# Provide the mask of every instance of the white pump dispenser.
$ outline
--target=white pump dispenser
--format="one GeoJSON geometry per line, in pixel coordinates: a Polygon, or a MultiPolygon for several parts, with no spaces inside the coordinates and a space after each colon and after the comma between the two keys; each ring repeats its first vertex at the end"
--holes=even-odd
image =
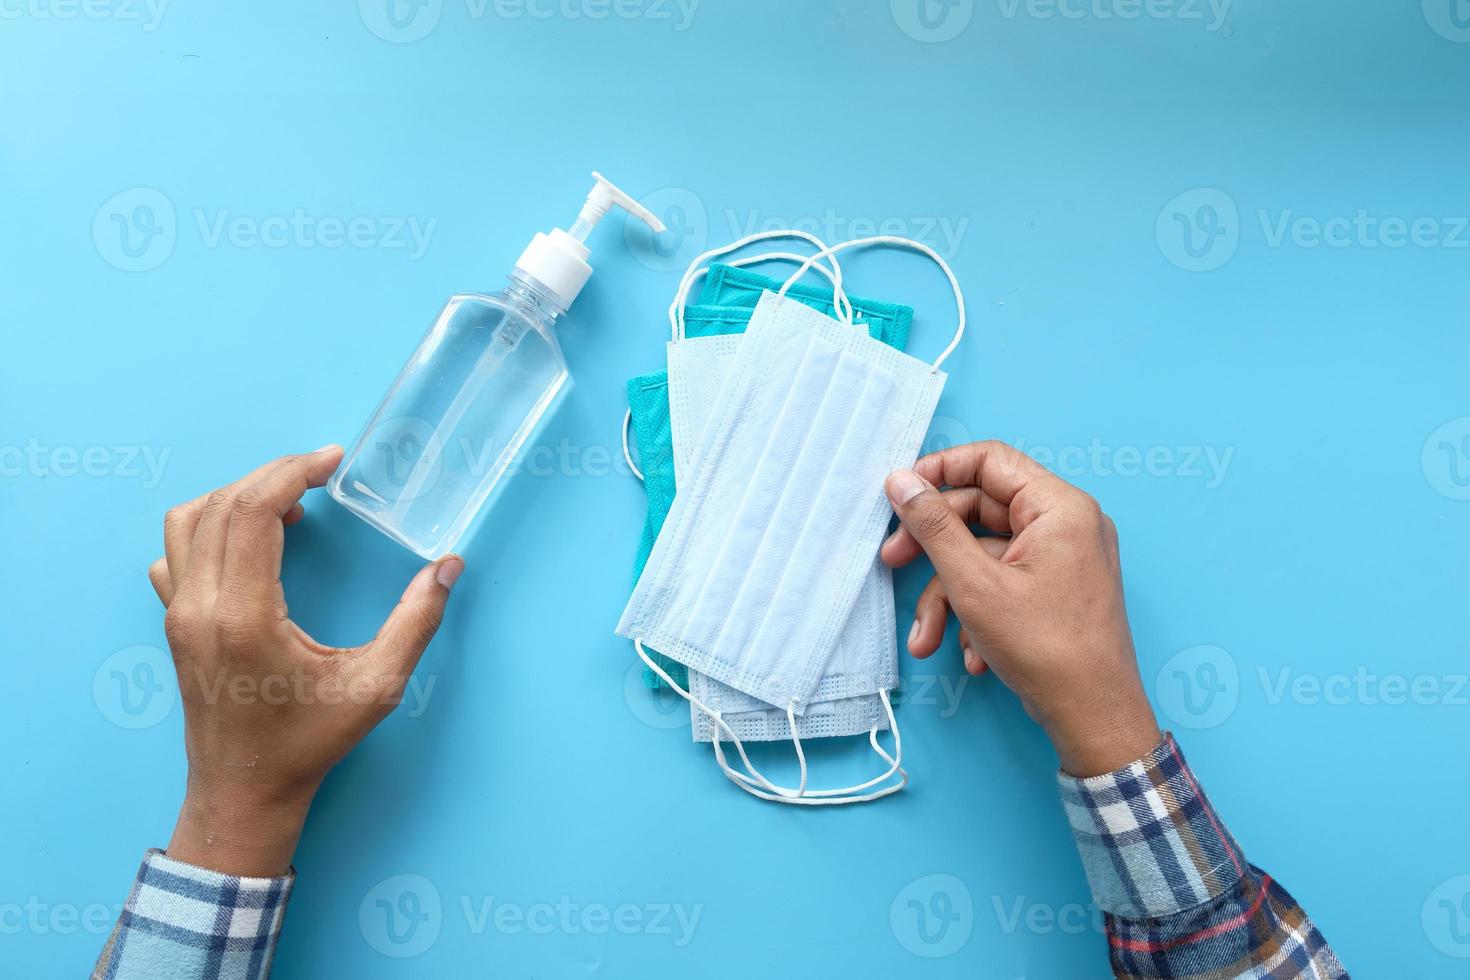
{"type": "Polygon", "coordinates": [[[667,230],[658,218],[625,192],[595,171],[590,175],[596,180],[570,232],[557,228],[548,233],[537,233],[516,262],[516,268],[541,283],[561,300],[564,308],[574,301],[593,271],[587,260],[590,251],[584,243],[599,221],[616,205],[645,222],[656,234],[667,230]]]}
{"type": "Polygon", "coordinates": [[[585,242],[596,224],[615,206],[622,207],[658,233],[665,229],[657,217],[595,171],[595,183],[569,233],[559,228],[536,235],[515,264],[506,288],[493,294],[464,294],[451,297],[329,482],[329,492],[337,501],[378,529],[426,558],[438,558],[455,548],[483,510],[538,425],[568,387],[569,373],[554,331],[554,322],[573,302],[592,273],[585,242]]]}

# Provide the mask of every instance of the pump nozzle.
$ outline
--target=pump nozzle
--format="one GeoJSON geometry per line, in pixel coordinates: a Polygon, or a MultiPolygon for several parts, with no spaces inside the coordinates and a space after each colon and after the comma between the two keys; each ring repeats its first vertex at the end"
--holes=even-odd
{"type": "Polygon", "coordinates": [[[666,227],[657,217],[629,195],[610,182],[598,172],[593,171],[591,175],[596,182],[589,194],[569,234],[579,242],[584,242],[591,231],[614,205],[619,206],[646,223],[656,233],[666,232],[666,227]]]}
{"type": "Polygon", "coordinates": [[[570,232],[557,228],[548,233],[537,233],[516,264],[517,269],[533,278],[552,292],[567,306],[574,300],[593,271],[587,260],[589,250],[584,243],[599,221],[616,205],[648,224],[656,234],[667,230],[659,218],[595,170],[592,175],[596,182],[587,197],[570,232]]]}

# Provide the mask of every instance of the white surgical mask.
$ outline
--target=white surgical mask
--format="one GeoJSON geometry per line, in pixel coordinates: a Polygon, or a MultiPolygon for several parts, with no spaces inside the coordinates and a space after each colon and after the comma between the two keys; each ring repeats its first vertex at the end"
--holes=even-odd
{"type": "Polygon", "coordinates": [[[874,731],[869,742],[892,767],[876,780],[845,789],[807,791],[805,757],[794,737],[803,774],[795,790],[773,785],[751,766],[743,748],[716,712],[681,689],[645,654],[643,640],[695,671],[786,711],[792,731],[815,697],[871,567],[890,512],[881,484],[891,470],[912,464],[944,383],[939,364],[954,350],[963,332],[963,299],[953,275],[940,257],[919,243],[885,236],[845,243],[814,255],[780,292],[762,296],[691,455],[691,467],[618,627],[655,671],[704,712],[735,742],[750,778],[727,766],[718,738],[712,745],[725,774],[762,798],[811,804],[855,802],[895,792],[903,783],[855,796],[900,768],[898,734],[885,688],[880,695],[887,719],[895,729],[895,757],[880,749],[874,731]],[[814,262],[838,249],[869,244],[901,244],[925,252],[945,269],[961,311],[955,338],[932,367],[882,344],[851,325],[851,303],[835,304],[846,320],[836,320],[784,296],[791,283],[814,262]]]}
{"type": "MultiPolygon", "coordinates": [[[[875,559],[875,576],[865,583],[847,630],[851,633],[857,621],[866,624],[861,642],[841,643],[815,697],[797,724],[799,738],[840,737],[888,729],[886,709],[879,695],[837,696],[847,691],[867,688],[859,679],[877,674],[885,691],[897,685],[897,659],[894,632],[891,572],[875,559]],[[860,670],[856,664],[880,662],[878,670],[860,670]]],[[[772,741],[793,738],[787,712],[689,669],[691,732],[696,742],[710,742],[728,732],[741,741],[772,741]],[[697,705],[701,702],[723,719],[719,725],[697,705]]],[[[712,363],[699,358],[692,384],[683,383],[677,370],[670,376],[669,385],[692,393],[681,402],[695,411],[677,413],[671,421],[677,471],[688,473],[688,452],[728,371],[737,338],[730,338],[712,363]]],[[[690,287],[709,267],[700,265],[705,255],[690,266],[668,311],[674,342],[684,341],[684,312],[690,287]]],[[[841,268],[834,255],[829,257],[830,266],[815,263],[811,269],[824,275],[833,286],[835,308],[851,319],[850,304],[841,290],[841,268]]],[[[810,233],[793,230],[759,233],[713,251],[710,255],[733,251],[753,241],[789,237],[804,239],[820,250],[828,246],[810,233]]],[[[771,261],[806,262],[807,256],[784,251],[723,259],[725,264],[736,268],[771,261]]],[[[630,408],[623,421],[623,453],[631,473],[641,480],[643,476],[629,451],[630,408]]],[[[709,338],[697,338],[689,343],[699,347],[709,338]]],[[[685,364],[696,365],[692,356],[685,364]]]]}
{"type": "MultiPolygon", "coordinates": [[[[875,557],[831,659],[806,710],[798,720],[798,734],[804,738],[849,736],[887,727],[886,716],[878,691],[891,690],[897,685],[897,657],[891,571],[875,557]]],[[[674,465],[681,483],[691,470],[693,447],[733,363],[741,336],[734,334],[670,342],[668,349],[668,371],[674,465]]],[[[694,698],[721,715],[730,729],[744,742],[792,738],[787,712],[691,669],[689,689],[694,698]]],[[[691,702],[692,730],[696,741],[712,741],[717,735],[717,725],[691,702]]]]}

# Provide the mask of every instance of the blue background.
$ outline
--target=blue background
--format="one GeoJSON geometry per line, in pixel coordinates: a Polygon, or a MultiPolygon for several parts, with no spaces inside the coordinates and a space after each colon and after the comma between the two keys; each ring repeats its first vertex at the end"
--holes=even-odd
{"type": "MultiPolygon", "coordinates": [[[[956,355],[931,444],[994,436],[1023,443],[1101,499],[1120,527],[1132,620],[1144,678],[1233,832],[1306,906],[1352,971],[1364,977],[1463,977],[1469,948],[1437,902],[1470,888],[1465,757],[1470,466],[1464,161],[1470,149],[1470,45],[1443,3],[1235,0],[1224,23],[1184,0],[1154,17],[1066,16],[998,0],[928,10],[951,39],[934,42],[910,2],[700,2],[688,24],[673,5],[525,7],[433,2],[393,29],[377,3],[169,3],[159,18],[119,0],[81,17],[62,0],[5,6],[0,56],[0,283],[4,675],[0,957],[6,975],[77,976],[90,966],[145,847],[165,844],[184,788],[181,715],[165,670],[161,693],[116,686],[166,663],[160,609],[146,579],[166,510],[279,454],[352,438],[448,293],[496,287],[531,233],[570,221],[596,167],[652,203],[682,230],[656,244],[613,217],[595,238],[596,275],[560,331],[577,386],[540,439],[565,461],[522,474],[465,554],[469,566],[418,676],[436,686],[416,717],[401,709],[328,779],[296,857],[299,874],[276,976],[733,976],[756,972],[1007,978],[1105,976],[1105,943],[1079,909],[1090,899],[1053,787],[1054,753],[993,677],[964,684],[953,641],[927,665],[904,661],[906,793],[873,806],[818,812],[762,804],[732,789],[679,725],[679,706],[647,700],[613,627],[627,594],[644,493],[616,459],[625,378],[659,366],[675,272],[699,246],[793,220],[839,238],[886,222],[948,251],[967,292],[973,328],[956,355]],[[692,937],[474,928],[482,902],[700,908],[692,937]],[[398,874],[441,908],[410,959],[360,907],[398,874]],[[370,242],[330,248],[330,233],[269,246],[245,233],[292,213],[371,222],[370,242]],[[1309,223],[1366,216],[1424,220],[1439,241],[1388,247],[1369,229],[1314,245],[1309,223]],[[1436,685],[1416,703],[1388,704],[1368,675],[1436,685]],[[390,234],[395,218],[434,224],[423,254],[390,234]],[[922,931],[907,900],[961,917],[922,931]],[[1124,461],[1158,447],[1152,474],[1124,461]],[[157,478],[132,453],[166,460],[157,478]],[[211,237],[222,216],[243,233],[211,237]]],[[[329,643],[368,639],[419,563],[317,493],[289,539],[285,578],[294,616],[329,643]]],[[[854,290],[915,305],[914,352],[937,353],[951,321],[942,280],[922,260],[887,252],[846,262],[854,290]]],[[[871,770],[856,740],[815,753],[833,779],[871,770]]],[[[901,621],[926,577],[917,568],[898,577],[901,621]]]]}

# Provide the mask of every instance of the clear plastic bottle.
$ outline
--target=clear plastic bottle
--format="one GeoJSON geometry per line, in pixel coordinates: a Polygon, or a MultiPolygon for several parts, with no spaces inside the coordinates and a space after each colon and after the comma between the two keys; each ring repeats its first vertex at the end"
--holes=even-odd
{"type": "Polygon", "coordinates": [[[332,496],[352,512],[423,557],[435,559],[455,549],[488,502],[542,420],[568,388],[570,377],[554,331],[555,320],[565,312],[591,274],[584,239],[613,205],[624,207],[658,231],[665,230],[657,218],[595,172],[595,185],[570,233],[558,229],[536,236],[520,258],[506,288],[493,294],[463,294],[450,298],[327,485],[332,496]]]}

